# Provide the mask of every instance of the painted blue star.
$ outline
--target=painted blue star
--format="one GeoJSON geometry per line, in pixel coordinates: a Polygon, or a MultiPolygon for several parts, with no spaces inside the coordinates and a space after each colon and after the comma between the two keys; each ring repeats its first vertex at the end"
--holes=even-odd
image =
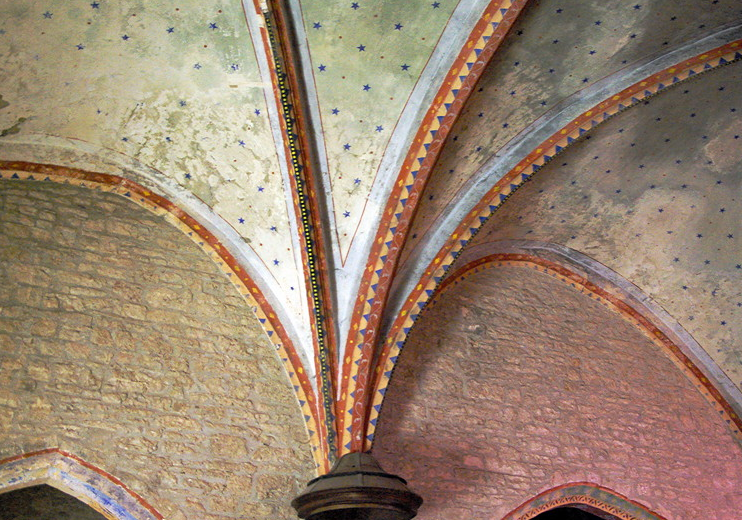
{"type": "Polygon", "coordinates": [[[639,4],[637,4],[632,7],[636,10],[637,10],[641,9],[641,5],[639,4]]]}
{"type": "Polygon", "coordinates": [[[326,66],[324,64],[320,64],[318,67],[318,69],[321,73],[322,72],[326,70],[326,66]]]}
{"type": "MultiPolygon", "coordinates": [[[[128,138],[127,137],[123,137],[121,140],[124,142],[128,142],[128,138]]],[[[188,178],[187,176],[186,178],[188,178]]]]}
{"type": "Polygon", "coordinates": [[[354,180],[354,184],[357,185],[361,183],[361,179],[359,178],[355,178],[354,180]]]}
{"type": "Polygon", "coordinates": [[[332,110],[332,114],[335,115],[339,114],[339,109],[337,108],[333,108],[332,110]]]}
{"type": "Polygon", "coordinates": [[[187,105],[187,102],[184,100],[180,100],[179,102],[179,106],[183,107],[187,105]]]}
{"type": "Polygon", "coordinates": [[[165,141],[169,143],[173,141],[172,140],[171,137],[167,136],[166,135],[165,141]]]}
{"type": "Polygon", "coordinates": [[[350,216],[350,212],[349,211],[345,211],[343,214],[343,216],[347,218],[348,217],[350,216]]]}
{"type": "Polygon", "coordinates": [[[556,8],[556,13],[559,14],[560,14],[564,11],[563,10],[562,8],[558,8],[557,10],[556,8]]]}
{"type": "Polygon", "coordinates": [[[122,40],[126,41],[127,40],[131,38],[127,35],[125,33],[122,37],[122,40]]]}
{"type": "Polygon", "coordinates": [[[192,177],[190,173],[186,173],[185,176],[186,179],[191,179],[191,177],[192,177]]]}
{"type": "Polygon", "coordinates": [[[277,232],[277,227],[275,226],[271,226],[270,229],[270,231],[277,232]]]}
{"type": "Polygon", "coordinates": [[[93,2],[89,5],[94,9],[98,9],[100,5],[100,3],[98,2],[93,2]]]}
{"type": "Polygon", "coordinates": [[[243,218],[239,218],[238,221],[240,224],[244,224],[245,223],[245,219],[243,218]]]}
{"type": "Polygon", "coordinates": [[[218,27],[216,23],[210,23],[209,26],[210,29],[214,30],[218,29],[218,27]]]}
{"type": "Polygon", "coordinates": [[[602,21],[598,20],[599,21],[595,21],[594,23],[596,26],[600,26],[602,23],[602,21]]]}
{"type": "Polygon", "coordinates": [[[367,84],[363,86],[363,90],[365,91],[369,91],[371,88],[369,84],[367,84]]]}
{"type": "Polygon", "coordinates": [[[193,68],[197,70],[201,69],[202,67],[203,66],[199,63],[195,63],[193,68]]]}
{"type": "Polygon", "coordinates": [[[376,127],[376,132],[379,132],[383,131],[383,126],[379,125],[377,126],[376,127]]]}
{"type": "Polygon", "coordinates": [[[431,4],[432,8],[439,8],[440,6],[440,2],[434,2],[431,4]]]}
{"type": "Polygon", "coordinates": [[[45,11],[47,12],[43,13],[44,18],[51,19],[53,17],[53,13],[49,12],[51,11],[45,11]]]}
{"type": "Polygon", "coordinates": [[[260,186],[257,188],[259,192],[263,192],[264,191],[264,187],[262,186],[260,186]]]}
{"type": "Polygon", "coordinates": [[[395,29],[396,30],[401,30],[404,26],[402,24],[398,23],[397,24],[396,23],[394,27],[395,29]]]}
{"type": "Polygon", "coordinates": [[[168,33],[174,33],[174,27],[168,27],[166,31],[168,33]]]}
{"type": "Polygon", "coordinates": [[[410,66],[406,64],[404,64],[400,66],[403,71],[407,71],[410,67],[410,66]]]}
{"type": "Polygon", "coordinates": [[[281,263],[280,262],[278,259],[274,259],[273,262],[274,265],[277,266],[281,263]]]}
{"type": "Polygon", "coordinates": [[[594,50],[592,50],[588,52],[590,53],[588,54],[592,55],[596,54],[596,51],[594,50]]]}
{"type": "Polygon", "coordinates": [[[348,143],[347,143],[343,145],[344,150],[349,150],[351,147],[352,146],[348,143]]]}
{"type": "Polygon", "coordinates": [[[351,8],[355,10],[357,10],[359,8],[359,4],[357,2],[353,2],[351,5],[351,8]]]}
{"type": "Polygon", "coordinates": [[[255,115],[260,115],[261,113],[260,109],[255,109],[254,111],[255,115]]]}
{"type": "Polygon", "coordinates": [[[82,44],[77,44],[76,46],[77,50],[82,50],[86,47],[82,44]]]}
{"type": "Polygon", "coordinates": [[[230,70],[237,71],[239,69],[239,65],[237,64],[232,64],[230,68],[232,69],[230,70]]]}
{"type": "Polygon", "coordinates": [[[357,46],[357,48],[359,51],[360,52],[364,52],[365,50],[365,46],[363,44],[359,44],[359,46],[357,46]]]}
{"type": "Polygon", "coordinates": [[[322,26],[320,22],[316,22],[313,24],[313,28],[316,29],[320,29],[322,26]]]}
{"type": "Polygon", "coordinates": [[[246,146],[246,144],[244,140],[239,140],[238,143],[238,145],[242,147],[246,146]]]}

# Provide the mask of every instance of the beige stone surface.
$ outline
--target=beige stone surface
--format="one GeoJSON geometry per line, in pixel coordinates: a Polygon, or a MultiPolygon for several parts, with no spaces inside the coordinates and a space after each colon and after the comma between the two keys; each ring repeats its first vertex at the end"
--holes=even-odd
{"type": "Polygon", "coordinates": [[[69,186],[2,181],[0,185],[0,349],[0,417],[0,458],[55,446],[79,456],[120,479],[168,518],[255,518],[251,511],[266,518],[293,518],[288,501],[313,474],[313,464],[301,412],[283,368],[249,307],[214,264],[186,237],[159,218],[120,197],[69,186]],[[49,234],[37,238],[33,230],[45,225],[49,234]]]}

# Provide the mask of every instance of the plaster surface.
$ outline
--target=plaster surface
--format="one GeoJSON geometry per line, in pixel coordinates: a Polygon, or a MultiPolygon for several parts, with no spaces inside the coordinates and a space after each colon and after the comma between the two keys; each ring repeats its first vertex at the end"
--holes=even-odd
{"type": "Polygon", "coordinates": [[[501,239],[529,239],[562,244],[586,254],[628,279],[662,306],[695,338],[738,388],[742,386],[742,350],[737,339],[742,331],[742,262],[740,242],[742,238],[742,156],[738,153],[742,139],[742,125],[738,114],[742,107],[742,64],[734,63],[698,77],[610,120],[594,130],[586,140],[574,145],[539,171],[532,180],[514,194],[472,240],[471,247],[501,239]]]}
{"type": "Polygon", "coordinates": [[[333,198],[337,239],[342,259],[346,257],[357,228],[362,225],[375,228],[378,223],[361,219],[386,147],[410,95],[436,46],[442,43],[440,37],[459,1],[432,2],[427,0],[391,1],[328,2],[317,0],[306,0],[301,4],[311,63],[312,75],[316,90],[324,142],[320,143],[327,160],[329,188],[333,198]]]}
{"type": "Polygon", "coordinates": [[[8,141],[55,136],[81,141],[128,156],[168,177],[206,203],[239,234],[281,286],[283,299],[296,314],[302,312],[302,267],[295,257],[289,213],[277,150],[269,120],[266,96],[272,101],[272,87],[262,79],[241,3],[233,0],[210,2],[99,2],[54,0],[42,4],[6,2],[0,7],[0,67],[3,72],[0,84],[0,139],[8,141]]]}
{"type": "Polygon", "coordinates": [[[734,0],[721,0],[717,3],[668,0],[627,2],[620,0],[590,3],[577,0],[546,0],[529,4],[483,75],[478,87],[451,133],[439,160],[432,173],[410,233],[407,253],[423,238],[433,222],[445,211],[469,180],[532,123],[570,96],[590,87],[602,79],[623,70],[629,71],[637,62],[716,32],[725,26],[742,21],[742,11],[734,0]]]}

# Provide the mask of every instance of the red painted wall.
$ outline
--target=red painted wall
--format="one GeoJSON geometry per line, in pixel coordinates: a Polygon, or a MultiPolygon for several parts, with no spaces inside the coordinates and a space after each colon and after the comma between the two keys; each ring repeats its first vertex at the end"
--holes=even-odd
{"type": "Polygon", "coordinates": [[[501,267],[478,273],[454,287],[418,321],[392,379],[377,432],[374,453],[385,469],[408,479],[412,488],[426,499],[418,517],[424,520],[461,518],[498,519],[542,491],[568,482],[589,481],[610,488],[671,520],[703,518],[725,520],[739,519],[742,508],[742,451],[710,405],[662,350],[617,314],[569,286],[549,276],[521,267],[501,267]]]}

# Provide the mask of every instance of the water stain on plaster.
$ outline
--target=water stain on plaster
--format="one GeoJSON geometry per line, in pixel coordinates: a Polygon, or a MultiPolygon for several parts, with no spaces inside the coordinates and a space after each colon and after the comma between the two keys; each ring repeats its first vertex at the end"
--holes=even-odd
{"type": "Polygon", "coordinates": [[[5,137],[9,135],[18,134],[21,129],[21,125],[28,119],[24,117],[20,117],[15,124],[11,126],[0,131],[0,137],[5,137]]]}

